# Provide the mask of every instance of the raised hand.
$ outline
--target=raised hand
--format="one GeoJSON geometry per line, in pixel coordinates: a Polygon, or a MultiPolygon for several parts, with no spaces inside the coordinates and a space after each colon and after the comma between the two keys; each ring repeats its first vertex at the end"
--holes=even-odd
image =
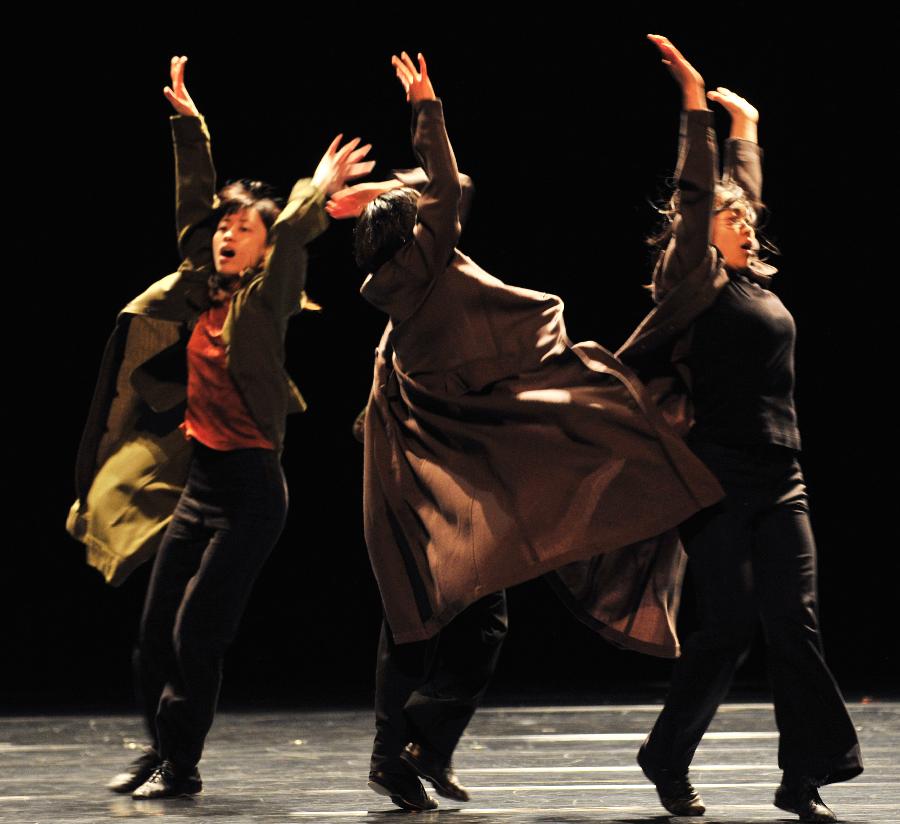
{"type": "Polygon", "coordinates": [[[341,189],[333,194],[325,207],[326,212],[334,219],[356,218],[360,215],[368,204],[381,195],[389,191],[403,186],[403,182],[396,180],[365,182],[341,189]]]}
{"type": "Polygon", "coordinates": [[[346,181],[371,173],[376,161],[362,162],[371,149],[371,143],[358,148],[361,138],[355,138],[343,146],[339,148],[343,135],[339,134],[332,142],[321,159],[313,176],[313,183],[320,189],[330,195],[343,188],[346,181]]]}
{"type": "Polygon", "coordinates": [[[719,87],[714,91],[707,92],[707,98],[723,106],[731,117],[731,137],[749,140],[753,142],[757,142],[757,126],[759,119],[759,111],[744,98],[724,87],[719,87]]]}
{"type": "Polygon", "coordinates": [[[163,91],[166,98],[180,115],[199,117],[200,113],[190,96],[184,82],[184,69],[188,58],[184,56],[172,56],[170,65],[171,86],[166,86],[163,91]]]}
{"type": "Polygon", "coordinates": [[[436,96],[429,77],[424,56],[420,52],[417,56],[419,65],[418,70],[405,50],[400,57],[393,55],[391,59],[392,64],[395,68],[396,74],[406,93],[407,101],[414,104],[423,100],[435,100],[436,96]]]}
{"type": "Polygon", "coordinates": [[[699,109],[706,109],[704,80],[700,74],[671,42],[667,37],[648,33],[647,38],[657,47],[662,57],[662,61],[681,88],[683,97],[683,106],[686,110],[699,109]]]}

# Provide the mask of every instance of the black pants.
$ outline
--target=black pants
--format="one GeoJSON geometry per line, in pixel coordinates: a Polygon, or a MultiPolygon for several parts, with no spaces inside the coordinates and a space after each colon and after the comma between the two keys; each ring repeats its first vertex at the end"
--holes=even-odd
{"type": "Polygon", "coordinates": [[[644,746],[650,764],[685,772],[702,737],[731,684],[734,673],[745,655],[761,618],[765,634],[779,740],[779,766],[788,773],[808,777],[820,784],[849,779],[863,771],[856,733],[837,686],[824,661],[817,615],[816,554],[802,473],[793,451],[778,447],[738,448],[693,442],[694,451],[718,477],[726,492],[726,500],[688,520],[681,529],[697,594],[701,626],[687,641],[681,658],[676,662],[670,690],[664,708],[644,746]]]}
{"type": "Polygon", "coordinates": [[[387,623],[383,621],[377,659],[375,704],[376,732],[370,769],[390,771],[397,768],[397,759],[407,743],[416,742],[449,764],[457,744],[484,694],[495,669],[501,647],[507,631],[507,613],[505,593],[501,591],[474,602],[431,640],[395,645],[387,623]]]}
{"type": "Polygon", "coordinates": [[[287,492],[278,456],[273,450],[249,449],[220,452],[196,444],[188,481],[156,557],[142,617],[139,641],[135,656],[136,678],[147,725],[160,758],[173,761],[179,769],[190,769],[199,761],[215,712],[221,680],[223,655],[235,634],[256,577],[282,531],[287,509],[287,492]]]}

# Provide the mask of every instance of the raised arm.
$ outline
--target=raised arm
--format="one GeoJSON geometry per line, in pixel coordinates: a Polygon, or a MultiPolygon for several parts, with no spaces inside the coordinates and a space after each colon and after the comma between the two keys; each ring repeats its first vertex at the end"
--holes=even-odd
{"type": "MultiPolygon", "coordinates": [[[[474,196],[475,187],[471,177],[465,173],[459,172],[458,174],[461,191],[458,206],[458,219],[462,230],[465,226],[474,196]]],[[[428,175],[423,167],[407,170],[397,170],[393,172],[395,178],[405,186],[413,188],[420,192],[424,191],[428,181],[428,175]]]]}
{"type": "Polygon", "coordinates": [[[711,100],[723,106],[731,117],[730,137],[726,143],[723,174],[723,179],[732,180],[742,188],[755,209],[761,208],[762,176],[761,160],[762,153],[758,143],[758,127],[759,115],[758,110],[745,99],[724,87],[719,87],[714,91],[710,91],[707,96],[711,100]]]}
{"type": "Polygon", "coordinates": [[[171,84],[162,91],[177,113],[171,119],[176,166],[176,223],[180,253],[188,265],[198,268],[211,261],[211,239],[213,228],[206,223],[214,207],[216,178],[211,154],[209,133],[202,117],[187,90],[184,79],[184,73],[187,57],[176,56],[171,59],[170,70],[171,84]]]}
{"type": "Polygon", "coordinates": [[[673,221],[671,239],[653,274],[654,297],[658,300],[686,277],[700,268],[709,269],[713,254],[710,244],[717,164],[717,148],[711,112],[707,109],[703,78],[667,38],[657,35],[647,35],[662,54],[662,60],[680,87],[682,95],[682,111],[676,179],[678,209],[673,221]]]}
{"type": "Polygon", "coordinates": [[[413,108],[413,148],[428,178],[418,201],[416,223],[413,232],[413,246],[410,250],[426,268],[433,278],[446,268],[460,234],[459,209],[461,185],[455,158],[444,124],[442,105],[435,95],[423,55],[418,55],[419,65],[417,69],[408,54],[403,52],[400,57],[392,56],[392,63],[413,108]]]}
{"type": "Polygon", "coordinates": [[[305,285],[307,256],[306,245],[327,228],[327,218],[323,207],[326,197],[343,188],[346,181],[370,173],[375,161],[363,161],[372,145],[359,146],[360,141],[358,137],[341,147],[342,135],[338,135],[323,155],[312,178],[299,180],[293,188],[287,204],[273,226],[270,235],[271,249],[258,288],[273,310],[284,315],[290,315],[300,310],[301,296],[305,285]]]}
{"type": "MultiPolygon", "coordinates": [[[[383,181],[363,182],[343,189],[335,193],[326,204],[326,210],[333,219],[358,218],[368,204],[386,192],[403,187],[413,188],[421,193],[425,188],[429,179],[424,168],[419,167],[412,169],[393,170],[393,179],[383,181]]],[[[459,172],[461,192],[458,209],[460,225],[464,228],[474,195],[474,183],[468,175],[459,172]]]]}

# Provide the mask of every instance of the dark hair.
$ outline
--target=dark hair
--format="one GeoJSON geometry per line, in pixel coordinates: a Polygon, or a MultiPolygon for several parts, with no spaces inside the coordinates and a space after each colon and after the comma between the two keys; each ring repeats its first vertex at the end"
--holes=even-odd
{"type": "MultiPolygon", "coordinates": [[[[212,232],[224,216],[234,214],[244,209],[254,209],[259,215],[267,231],[267,241],[271,236],[271,230],[281,211],[281,200],[275,197],[273,187],[263,182],[247,179],[241,179],[227,182],[218,192],[212,213],[207,220],[212,232]]],[[[208,289],[211,302],[216,305],[226,301],[237,286],[243,276],[223,275],[214,270],[208,278],[208,289]]]]}
{"type": "Polygon", "coordinates": [[[247,208],[251,208],[257,211],[267,230],[270,231],[281,211],[283,202],[281,198],[276,197],[274,188],[268,184],[260,181],[245,179],[240,179],[227,182],[218,193],[217,198],[218,202],[214,212],[214,219],[217,223],[223,216],[235,213],[247,208]]]}
{"type": "Polygon", "coordinates": [[[358,219],[354,231],[354,251],[357,265],[367,273],[373,272],[393,257],[396,252],[411,239],[415,224],[419,194],[417,190],[407,187],[403,187],[386,192],[369,203],[358,219]]]}
{"type": "MultiPolygon", "coordinates": [[[[766,211],[762,202],[754,202],[747,194],[744,189],[731,178],[727,177],[715,185],[714,200],[714,214],[729,210],[738,210],[744,212],[755,229],[755,236],[758,247],[757,254],[751,256],[750,275],[762,285],[767,285],[776,270],[763,261],[758,252],[764,250],[776,254],[780,253],[778,248],[761,235],[760,217],[766,211]]],[[[647,238],[647,243],[655,249],[655,264],[659,263],[672,236],[674,220],[679,208],[679,193],[676,189],[664,204],[655,207],[663,220],[655,233],[647,238]]]]}

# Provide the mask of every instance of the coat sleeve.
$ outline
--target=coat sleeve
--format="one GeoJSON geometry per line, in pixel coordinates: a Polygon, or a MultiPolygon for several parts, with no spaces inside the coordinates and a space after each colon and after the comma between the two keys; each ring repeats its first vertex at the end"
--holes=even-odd
{"type": "Polygon", "coordinates": [[[274,312],[287,317],[299,311],[307,273],[307,244],[320,235],[329,225],[324,209],[325,194],[313,184],[311,179],[302,179],[295,184],[285,207],[271,230],[272,247],[258,286],[260,296],[274,312]]]}
{"type": "Polygon", "coordinates": [[[444,271],[460,235],[459,208],[461,193],[460,178],[455,158],[445,127],[441,100],[421,101],[414,111],[413,134],[413,148],[429,178],[418,201],[416,223],[413,234],[413,247],[421,262],[434,276],[444,271]]]}
{"type": "Polygon", "coordinates": [[[216,205],[215,187],[216,179],[211,153],[209,133],[203,118],[177,115],[171,118],[176,170],[176,226],[180,254],[183,259],[182,268],[198,269],[211,263],[211,245],[213,228],[209,220],[216,205]]]}
{"type": "Polygon", "coordinates": [[[671,239],[653,274],[653,292],[655,300],[660,301],[666,293],[700,267],[708,269],[715,265],[715,252],[710,245],[717,165],[717,151],[712,112],[704,110],[682,112],[676,180],[678,208],[673,222],[671,239]]]}
{"type": "Polygon", "coordinates": [[[762,151],[759,145],[752,141],[736,138],[729,138],[726,144],[723,174],[723,179],[732,181],[741,187],[756,210],[762,207],[762,151]]]}
{"type": "Polygon", "coordinates": [[[421,101],[414,110],[413,131],[413,145],[428,178],[417,204],[417,214],[412,238],[391,259],[366,279],[361,290],[363,297],[379,309],[388,313],[395,325],[413,314],[426,297],[435,281],[448,267],[461,231],[459,217],[462,188],[455,158],[445,128],[441,100],[421,101]]]}
{"type": "MultiPolygon", "coordinates": [[[[730,137],[726,144],[723,174],[723,179],[732,181],[740,186],[758,214],[764,207],[762,200],[762,150],[756,142],[730,137]]],[[[748,263],[748,268],[758,284],[767,287],[772,277],[777,273],[777,269],[759,256],[759,237],[754,241],[754,248],[748,263]]]]}
{"type": "MultiPolygon", "coordinates": [[[[460,172],[459,177],[461,192],[458,208],[458,218],[462,229],[464,230],[475,192],[475,188],[471,177],[464,173],[460,172]]],[[[428,182],[428,176],[422,166],[413,169],[393,170],[393,176],[405,186],[415,189],[421,193],[424,189],[428,182]]]]}

